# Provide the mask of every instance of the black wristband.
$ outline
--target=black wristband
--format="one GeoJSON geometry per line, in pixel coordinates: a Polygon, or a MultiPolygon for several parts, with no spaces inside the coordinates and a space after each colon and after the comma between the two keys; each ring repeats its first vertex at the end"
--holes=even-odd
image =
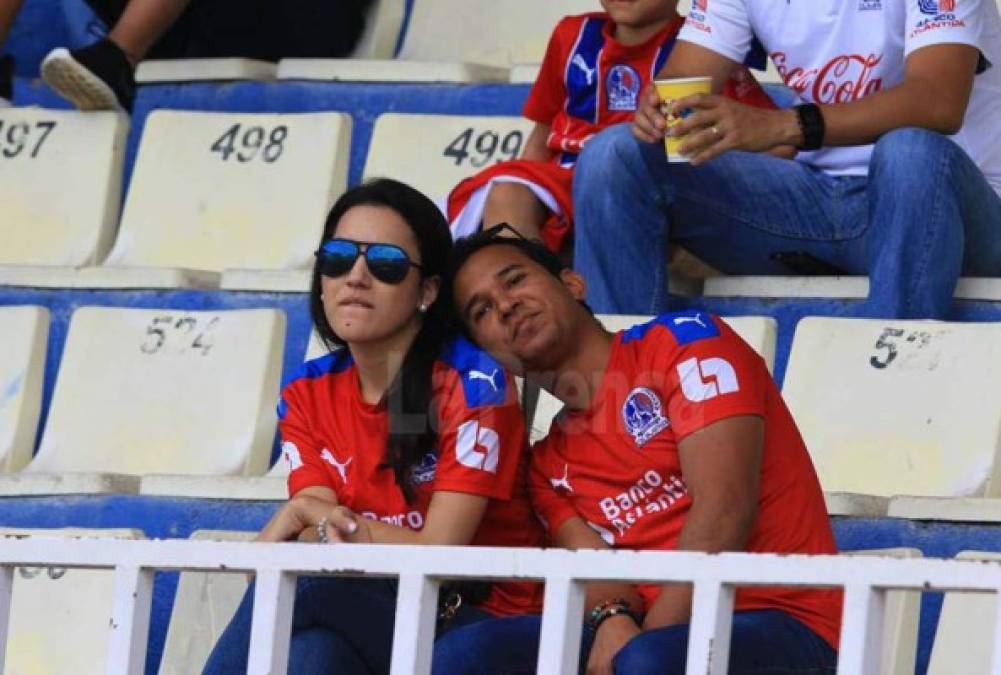
{"type": "Polygon", "coordinates": [[[816,150],[822,147],[825,133],[825,123],[820,107],[814,104],[804,104],[793,107],[797,114],[798,121],[804,140],[802,144],[796,147],[800,150],[816,150]]]}

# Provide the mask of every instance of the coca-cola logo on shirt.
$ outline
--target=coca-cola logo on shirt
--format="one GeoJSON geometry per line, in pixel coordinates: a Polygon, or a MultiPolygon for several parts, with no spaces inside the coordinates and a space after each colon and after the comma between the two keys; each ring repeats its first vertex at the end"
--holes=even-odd
{"type": "Polygon", "coordinates": [[[876,77],[874,73],[883,58],[882,54],[872,54],[865,56],[858,54],[838,55],[822,67],[808,69],[788,64],[786,52],[773,52],[771,56],[779,73],[786,85],[815,102],[825,104],[850,102],[862,98],[882,88],[882,78],[876,77]]]}

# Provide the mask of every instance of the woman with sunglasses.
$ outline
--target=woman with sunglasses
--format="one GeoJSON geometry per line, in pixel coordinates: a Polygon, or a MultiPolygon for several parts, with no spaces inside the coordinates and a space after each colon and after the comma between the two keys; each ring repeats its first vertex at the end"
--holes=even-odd
{"type": "MultiPolygon", "coordinates": [[[[449,299],[440,290],[452,246],[447,224],[436,206],[416,190],[393,180],[378,179],[349,190],[336,202],[328,218],[314,268],[310,300],[311,318],[318,333],[333,352],[305,364],[283,388],[279,411],[283,455],[289,465],[289,499],[257,537],[262,541],[303,541],[342,545],[349,543],[540,546],[543,534],[527,500],[524,478],[527,462],[525,427],[512,378],[493,359],[466,340],[449,335],[449,299]]],[[[289,663],[291,673],[383,673],[389,670],[397,585],[384,579],[305,577],[298,580],[289,663]]],[[[477,598],[449,595],[438,631],[487,618],[541,611],[541,587],[534,583],[495,583],[477,598]]],[[[246,670],[253,595],[251,587],[210,657],[205,672],[230,674],[246,670]]]]}

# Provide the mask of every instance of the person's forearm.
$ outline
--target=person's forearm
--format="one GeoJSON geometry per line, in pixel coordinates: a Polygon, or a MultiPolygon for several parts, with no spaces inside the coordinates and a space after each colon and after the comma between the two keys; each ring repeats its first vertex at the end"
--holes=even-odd
{"type": "Polygon", "coordinates": [[[547,162],[551,160],[553,154],[547,144],[548,137],[550,133],[550,126],[536,123],[525,142],[520,159],[543,162],[547,162]]]}
{"type": "Polygon", "coordinates": [[[852,103],[821,106],[826,128],[824,145],[855,145],[872,143],[888,131],[902,127],[918,127],[945,134],[955,134],[962,125],[965,107],[935,94],[935,89],[928,83],[913,81],[872,94],[852,103]]]}
{"type": "MultiPolygon", "coordinates": [[[[710,507],[699,508],[697,500],[690,510],[679,536],[677,550],[716,553],[724,551],[739,551],[744,550],[757,511],[752,504],[742,508],[710,507]]],[[[686,584],[668,584],[651,607],[642,627],[646,629],[689,622],[691,617],[691,586],[686,584]]]]}

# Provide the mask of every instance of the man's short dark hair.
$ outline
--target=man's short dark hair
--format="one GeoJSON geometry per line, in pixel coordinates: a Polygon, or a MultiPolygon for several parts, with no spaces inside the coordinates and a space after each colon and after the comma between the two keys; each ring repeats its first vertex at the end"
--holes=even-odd
{"type": "Polygon", "coordinates": [[[528,239],[519,233],[509,223],[502,223],[478,232],[468,237],[457,240],[453,246],[449,276],[454,290],[454,281],[459,271],[474,254],[487,247],[495,245],[505,245],[514,247],[521,251],[530,259],[538,264],[554,276],[560,279],[560,273],[568,267],[556,254],[547,249],[541,241],[528,239]]]}

